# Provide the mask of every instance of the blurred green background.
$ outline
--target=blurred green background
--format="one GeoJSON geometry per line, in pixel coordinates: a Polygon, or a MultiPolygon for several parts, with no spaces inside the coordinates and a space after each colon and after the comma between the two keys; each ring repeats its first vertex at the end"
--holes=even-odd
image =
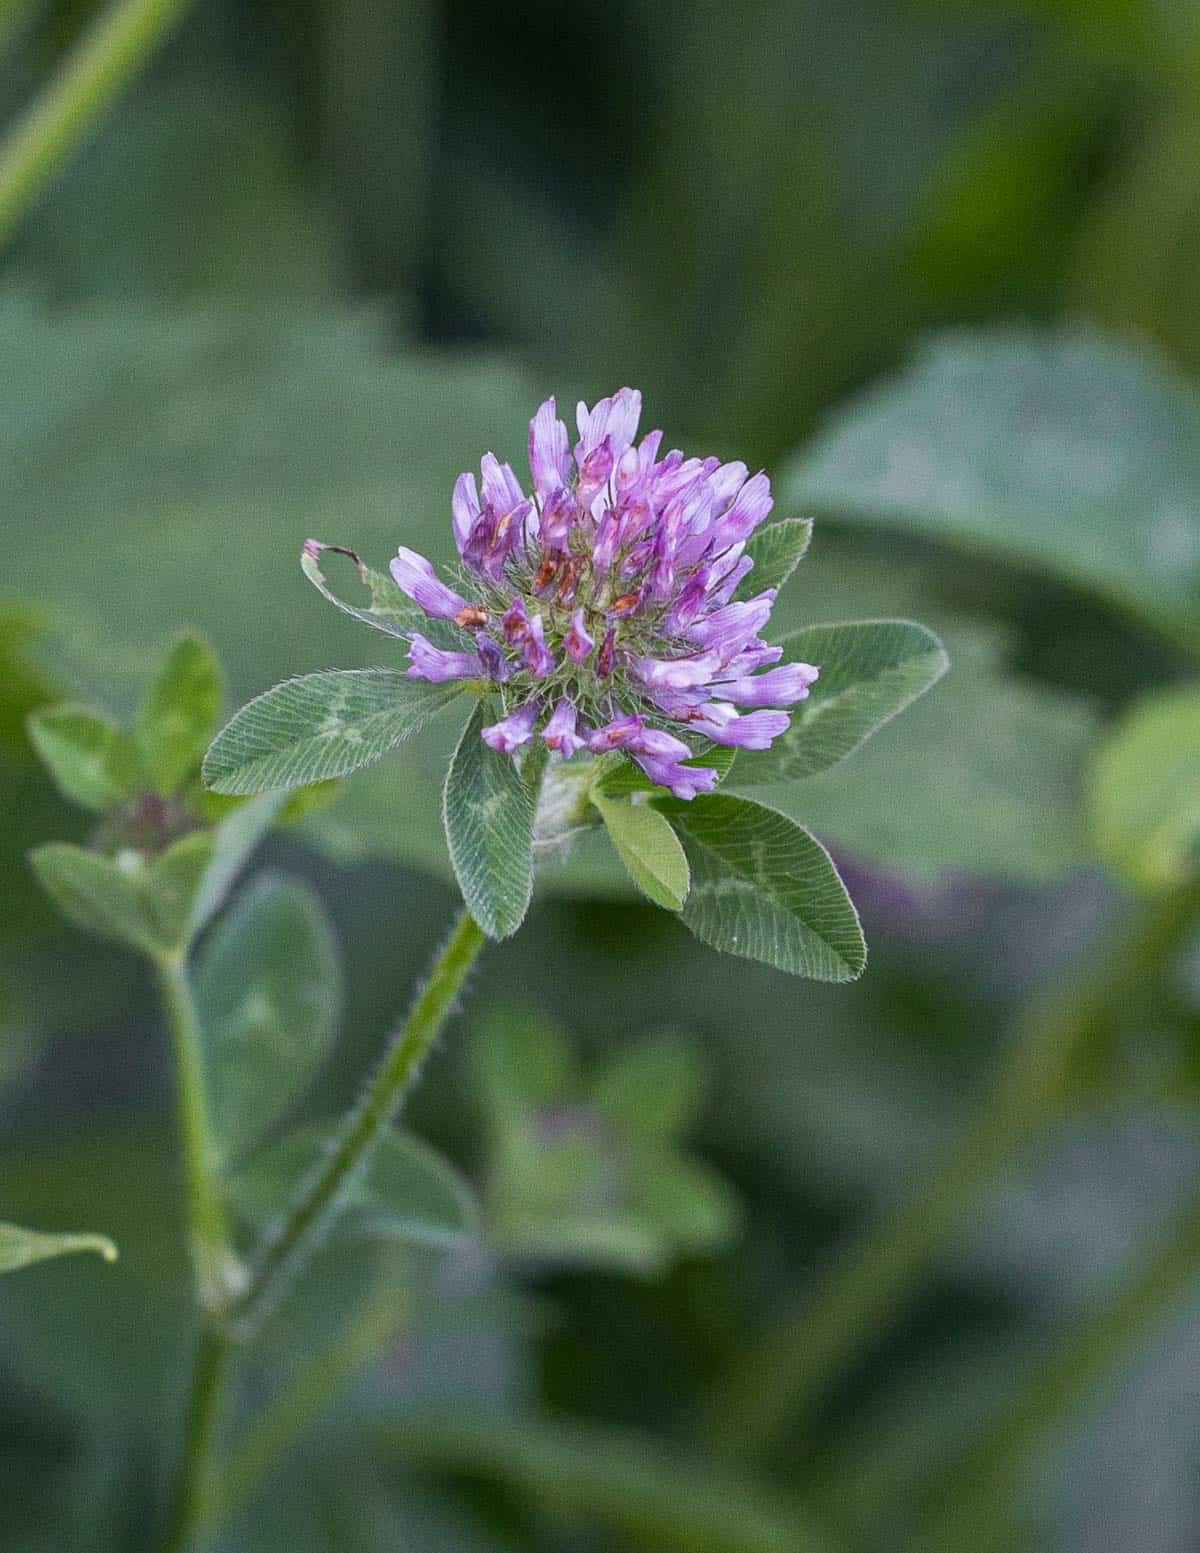
{"type": "MultiPolygon", "coordinates": [[[[1200,1537],[1200,1278],[1179,1277],[1153,1321],[1121,1293],[1199,1215],[1200,933],[1194,913],[1088,1017],[1070,1104],[1011,1157],[977,1160],[980,1182],[893,1310],[868,1323],[819,1395],[748,1455],[711,1428],[724,1382],[841,1251],[900,1201],[922,1202],[930,1170],[987,1096],[1011,1030],[1053,998],[1081,1008],[1154,906],[1186,884],[1200,855],[1200,723],[1194,693],[1200,610],[1200,15],[1187,0],[673,0],[572,7],[445,0],[200,0],[31,204],[0,257],[0,484],[4,507],[0,738],[0,1219],[110,1233],[123,1245],[117,1266],[49,1263],[0,1284],[0,1546],[20,1552],[150,1548],[187,1370],[186,1286],[165,1050],[149,982],[131,959],[64,928],[38,896],[23,859],[32,844],[85,833],[31,761],[23,714],[62,692],[126,713],[172,630],[200,628],[225,662],[231,707],[291,672],[391,661],[389,645],[320,604],[296,564],[305,537],[353,545],[380,566],[398,541],[446,554],[452,480],[489,448],[517,463],[533,407],[637,384],[669,446],[737,455],[771,470],[783,512],[815,515],[817,536],[783,610],[787,622],[909,614],[944,634],[952,674],[847,765],[776,796],[831,844],[860,905],[873,959],[856,986],[825,988],[707,952],[662,914],[629,902],[610,863],[585,848],[550,872],[522,936],[491,952],[409,1115],[479,1183],[489,1171],[476,1055],[490,1018],[558,1022],[585,1064],[665,1029],[685,1033],[711,1077],[688,1147],[731,1182],[742,1209],[719,1254],[673,1253],[651,1271],[554,1257],[396,1270],[395,1288],[423,1287],[387,1360],[364,1371],[228,1534],[229,1549],[533,1553],[793,1549],[860,1550],[968,1546],[1078,1553],[1185,1553],[1200,1537]],[[983,1494],[988,1538],[953,1532],[955,1506],[983,1494]],[[1162,737],[1136,720],[1163,695],[1172,711],[1162,737]]],[[[265,865],[309,880],[328,912],[345,961],[346,1013],[331,1061],[303,1107],[316,1119],[347,1103],[454,909],[437,812],[448,738],[434,733],[348,783],[339,801],[271,841],[265,865]]],[[[80,0],[8,0],[0,6],[0,108],[15,125],[98,9],[80,0]]],[[[309,1340],[299,1326],[256,1380],[265,1399],[309,1340]]],[[[320,1274],[327,1305],[356,1274],[340,1262],[320,1274]]]]}

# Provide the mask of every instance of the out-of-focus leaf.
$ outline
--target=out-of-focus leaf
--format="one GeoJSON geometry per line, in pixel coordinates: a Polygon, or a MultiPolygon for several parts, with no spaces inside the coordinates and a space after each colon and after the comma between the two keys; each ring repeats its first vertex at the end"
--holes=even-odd
{"type": "Polygon", "coordinates": [[[239,803],[216,823],[211,833],[212,857],[193,902],[189,933],[194,938],[224,902],[230,889],[254,850],[288,805],[288,795],[282,792],[264,794],[239,803]]]}
{"type": "Polygon", "coordinates": [[[212,841],[208,835],[197,831],[175,843],[150,864],[132,850],[111,858],[65,843],[49,843],[30,853],[30,862],[43,887],[66,916],[88,931],[116,939],[153,956],[178,949],[186,940],[195,900],[212,855],[212,841]]]}
{"type": "Polygon", "coordinates": [[[578,1083],[578,1071],[568,1036],[544,1016],[531,1011],[491,1009],[474,1022],[475,1033],[471,1049],[476,1084],[483,1104],[506,1117],[519,1116],[524,1110],[552,1104],[568,1098],[578,1083]]]}
{"type": "MultiPolygon", "coordinates": [[[[1200,115],[1197,105],[1194,68],[1183,67],[1172,80],[1160,78],[1160,89],[1166,87],[1154,118],[1142,123],[1118,166],[1086,214],[1070,275],[1069,304],[1082,314],[1134,340],[1152,339],[1193,375],[1200,362],[1200,290],[1196,282],[1200,262],[1200,115]]],[[[1195,56],[1195,40],[1188,47],[1195,56]]]]}
{"type": "MultiPolygon", "coordinates": [[[[944,631],[952,669],[933,694],[918,701],[845,764],[803,782],[754,787],[754,795],[788,813],[842,849],[903,875],[931,881],[951,871],[1003,878],[1051,879],[1088,858],[1080,812],[1081,773],[1099,723],[1095,712],[1080,700],[1005,671],[997,638],[976,626],[944,631]]],[[[741,764],[731,782],[739,786],[741,764]]]]}
{"type": "Polygon", "coordinates": [[[175,642],[147,690],[137,714],[135,736],[142,769],[151,786],[165,795],[172,795],[198,767],[218,724],[222,698],[222,675],[211,647],[200,636],[184,635],[175,642]]]}
{"type": "Polygon", "coordinates": [[[912,621],[857,621],[811,626],[783,638],[783,663],[804,662],[818,666],[821,674],[805,699],[792,708],[790,728],[765,751],[748,755],[738,766],[738,785],[808,777],[838,763],[938,681],[949,666],[945,649],[933,633],[912,621]]]}
{"type": "Polygon", "coordinates": [[[110,1434],[129,1420],[160,1418],[178,1396],[178,1364],[194,1320],[175,1139],[165,1133],[125,1127],[119,1137],[110,1131],[7,1142],[0,1168],[6,1213],[24,1224],[100,1224],[120,1249],[120,1261],[105,1267],[89,1258],[68,1269],[45,1269],[4,1280],[3,1307],[6,1368],[50,1403],[110,1434]]]}
{"type": "Polygon", "coordinates": [[[204,782],[219,793],[242,794],[303,786],[341,776],[377,761],[415,733],[462,692],[459,684],[440,685],[409,678],[397,669],[323,671],[284,682],[245,705],[220,732],[203,760],[204,782]]]}
{"type": "Polygon", "coordinates": [[[824,1553],[831,1545],[810,1526],[797,1507],[768,1490],[725,1474],[710,1462],[699,1463],[647,1438],[591,1426],[547,1423],[537,1418],[432,1412],[417,1415],[383,1431],[382,1439],[410,1460],[431,1467],[479,1474],[521,1488],[537,1503],[591,1518],[658,1549],[687,1549],[689,1553],[824,1553]]]}
{"type": "Polygon", "coordinates": [[[655,904],[669,911],[680,911],[687,897],[690,879],[687,860],[679,840],[669,822],[649,804],[612,799],[594,790],[591,800],[600,813],[612,842],[635,884],[655,904]]]}
{"type": "Polygon", "coordinates": [[[98,1254],[105,1261],[114,1262],[118,1255],[116,1246],[105,1236],[87,1233],[54,1233],[40,1232],[9,1223],[0,1222],[0,1273],[13,1272],[38,1262],[65,1255],[84,1252],[98,1254]]]}
{"type": "Polygon", "coordinates": [[[0,745],[23,752],[27,750],[28,714],[48,702],[61,700],[63,692],[47,670],[33,658],[30,649],[46,624],[38,611],[19,601],[7,600],[0,602],[0,745]]]}
{"type": "MultiPolygon", "coordinates": [[[[477,1238],[481,1215],[471,1187],[448,1160],[423,1141],[403,1131],[390,1130],[379,1143],[365,1174],[357,1179],[344,1197],[338,1220],[339,1232],[406,1241],[441,1249],[458,1249],[477,1238]]],[[[229,1183],[231,1197],[248,1220],[262,1231],[272,1224],[285,1210],[301,1183],[315,1170],[331,1143],[328,1129],[307,1128],[289,1136],[251,1160],[229,1183]]]]}
{"type": "Polygon", "coordinates": [[[145,74],[122,99],[120,109],[99,126],[95,139],[61,172],[53,197],[32,213],[22,237],[21,260],[57,302],[94,301],[98,296],[179,299],[204,294],[252,298],[315,297],[328,293],[334,280],[334,245],[313,192],[305,188],[288,143],[285,117],[248,89],[244,73],[198,62],[200,49],[173,69],[145,74]]]}
{"type": "Polygon", "coordinates": [[[628,1044],[611,1056],[596,1075],[590,1090],[592,1100],[632,1135],[653,1139],[680,1135],[695,1122],[708,1092],[707,1076],[693,1043],[679,1036],[666,1035],[628,1044]]]}
{"type": "Polygon", "coordinates": [[[866,950],[857,913],[825,849],[807,831],[779,812],[731,794],[699,795],[688,804],[672,800],[662,805],[682,834],[692,873],[692,888],[683,912],[683,921],[700,939],[723,951],[759,960],[789,973],[830,981],[853,980],[865,966],[866,950]]]}
{"type": "Polygon", "coordinates": [[[496,1245],[510,1256],[544,1263],[604,1267],[641,1277],[656,1277],[680,1255],[713,1253],[725,1245],[739,1223],[738,1207],[731,1189],[715,1173],[680,1152],[675,1139],[695,1114],[704,1090],[704,1075],[693,1047],[672,1036],[625,1048],[588,1083],[576,1070],[567,1038],[534,1014],[511,1012],[485,1020],[473,1045],[472,1058],[489,1133],[487,1181],[488,1228],[496,1245]]]}
{"type": "Polygon", "coordinates": [[[679,1158],[662,1151],[648,1151],[635,1155],[630,1165],[633,1178],[631,1190],[641,1216],[660,1229],[669,1245],[678,1253],[696,1255],[712,1254],[725,1248],[735,1238],[741,1223],[741,1208],[736,1194],[728,1182],[712,1168],[690,1159],[679,1158]]]}
{"type": "Polygon", "coordinates": [[[490,748],[481,738],[481,731],[491,718],[487,703],[480,701],[464,729],[447,774],[443,808],[445,829],[453,866],[470,913],[491,938],[506,938],[515,932],[525,917],[532,893],[534,799],[517,763],[508,755],[490,748]]]}
{"type": "Polygon", "coordinates": [[[83,707],[53,706],[32,712],[28,725],[30,741],[65,798],[85,808],[103,813],[128,796],[136,785],[139,773],[137,753],[132,740],[115,723],[83,707]]]}
{"type": "Polygon", "coordinates": [[[849,520],[910,528],[1051,573],[1107,597],[1140,619],[1187,641],[1200,640],[1196,625],[1200,588],[1200,401],[1155,358],[1093,333],[1010,331],[947,335],[926,346],[905,375],[860,397],[841,411],[814,444],[794,459],[781,479],[784,499],[849,520]]]}
{"type": "Polygon", "coordinates": [[[1092,829],[1099,854],[1139,889],[1158,890],[1181,884],[1200,867],[1200,689],[1190,686],[1157,694],[1135,704],[1097,750],[1090,770],[1088,786],[1092,829]]]}
{"type": "Polygon", "coordinates": [[[812,521],[807,519],[785,519],[760,527],[747,541],[744,553],[753,559],[754,566],[737,591],[736,598],[749,597],[768,588],[780,589],[785,585],[808,550],[812,534],[812,521]]]}
{"type": "Polygon", "coordinates": [[[242,894],[205,942],[195,967],[195,994],[205,1042],[214,1127],[225,1159],[237,1159],[290,1111],[326,1060],[336,1034],[342,1003],[338,949],[317,895],[299,881],[268,877],[254,881],[242,894]]]}

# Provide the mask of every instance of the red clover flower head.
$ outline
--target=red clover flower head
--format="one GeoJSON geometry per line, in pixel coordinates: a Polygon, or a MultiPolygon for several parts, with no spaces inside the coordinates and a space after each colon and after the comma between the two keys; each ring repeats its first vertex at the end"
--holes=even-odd
{"type": "Polygon", "coordinates": [[[795,662],[759,673],[783,654],[760,638],[775,599],[774,588],[736,601],[733,596],[753,566],[745,542],[772,509],[770,482],[741,463],[659,453],[663,433],[654,430],[636,444],[641,393],[626,387],[590,408],[579,403],[574,449],[551,397],[538,410],[528,428],[532,495],[526,496],[511,467],[485,454],[478,486],[472,473],[458,477],[450,506],[461,566],[451,587],[422,556],[402,546],[390,567],[395,582],[430,618],[453,623],[463,638],[456,651],[435,645],[419,632],[411,636],[409,676],[432,680],[490,678],[502,699],[505,716],[482,732],[490,747],[511,754],[537,737],[564,759],[585,748],[595,754],[624,749],[653,781],[684,800],[713,788],[718,774],[712,767],[683,765],[695,753],[688,740],[763,750],[790,725],[786,708],[806,697],[819,669],[795,662]]]}

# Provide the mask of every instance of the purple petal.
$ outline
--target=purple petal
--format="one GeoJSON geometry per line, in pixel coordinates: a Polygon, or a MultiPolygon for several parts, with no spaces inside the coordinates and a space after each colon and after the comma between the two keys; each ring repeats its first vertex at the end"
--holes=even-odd
{"type": "Polygon", "coordinates": [[[556,665],[554,658],[545,645],[543,621],[540,614],[534,614],[528,621],[528,633],[521,649],[524,666],[534,677],[541,678],[552,672],[556,665]]]}
{"type": "Polygon", "coordinates": [[[581,401],[577,407],[577,425],[580,439],[575,450],[576,461],[582,467],[583,459],[607,437],[611,437],[612,458],[618,460],[635,437],[643,401],[639,391],[624,387],[612,396],[598,401],[591,410],[581,401]]]}
{"type": "Polygon", "coordinates": [[[757,675],[736,677],[719,685],[719,693],[726,700],[744,707],[755,708],[788,706],[808,697],[810,686],[818,679],[819,669],[803,662],[793,662],[757,675]]]}
{"type": "Polygon", "coordinates": [[[468,601],[441,581],[428,560],[406,547],[400,547],[395,558],[390,563],[391,574],[396,583],[430,617],[450,619],[468,607],[468,601]]]}
{"type": "Polygon", "coordinates": [[[452,497],[452,515],[453,529],[458,550],[462,556],[472,530],[479,519],[481,510],[478,498],[475,477],[470,473],[463,473],[457,478],[452,497]]]}
{"type": "Polygon", "coordinates": [[[592,732],[587,739],[588,748],[595,754],[602,754],[625,746],[630,740],[643,731],[644,725],[641,718],[633,715],[628,715],[610,722],[592,732]]]}
{"type": "Polygon", "coordinates": [[[498,723],[484,727],[480,732],[484,742],[499,752],[511,754],[520,746],[529,741],[540,709],[540,702],[535,699],[528,702],[498,723]]]}
{"type": "Polygon", "coordinates": [[[730,603],[697,620],[687,631],[688,638],[702,646],[717,653],[726,661],[736,655],[749,640],[757,635],[769,618],[776,593],[775,589],[769,589],[749,600],[730,603]]]}
{"type": "Polygon", "coordinates": [[[481,460],[481,482],[484,503],[492,506],[499,516],[510,512],[526,499],[510,465],[506,463],[501,464],[490,451],[481,460]]]}
{"type": "Polygon", "coordinates": [[[494,680],[501,682],[509,679],[511,668],[499,644],[486,633],[480,632],[476,637],[477,649],[486,672],[494,680]]]}
{"type": "Polygon", "coordinates": [[[651,756],[635,755],[635,759],[653,783],[669,789],[676,798],[690,802],[697,793],[711,792],[719,779],[716,768],[700,767],[686,767],[674,762],[658,760],[651,756]]]}
{"type": "Polygon", "coordinates": [[[664,762],[674,762],[688,759],[692,755],[689,746],[682,740],[663,730],[655,729],[643,729],[630,739],[627,746],[631,753],[642,755],[664,762]]]}
{"type": "Polygon", "coordinates": [[[577,733],[577,712],[571,702],[564,698],[559,701],[543,730],[542,736],[547,746],[558,753],[565,759],[569,759],[579,749],[585,746],[585,739],[577,733]]]}
{"type": "Polygon", "coordinates": [[[691,689],[709,682],[720,667],[719,657],[709,653],[668,660],[631,656],[629,662],[635,673],[650,688],[670,691],[691,689]]]}
{"type": "Polygon", "coordinates": [[[433,645],[420,632],[413,632],[410,642],[410,665],[406,676],[439,683],[458,678],[480,678],[486,670],[480,654],[443,650],[433,645]]]}
{"type": "Polygon", "coordinates": [[[552,396],[540,406],[529,426],[529,463],[534,490],[542,497],[549,497],[566,486],[570,468],[567,429],[563,422],[556,418],[556,400],[552,396]]]}
{"type": "Polygon", "coordinates": [[[594,650],[596,640],[587,632],[583,609],[578,609],[572,616],[569,628],[563,639],[563,644],[568,657],[576,664],[582,664],[594,650]]]}
{"type": "Polygon", "coordinates": [[[701,709],[704,715],[694,716],[690,725],[694,731],[702,734],[715,743],[754,750],[767,749],[774,739],[787,730],[790,722],[789,714],[783,711],[761,710],[740,716],[729,703],[711,702],[701,709]]]}

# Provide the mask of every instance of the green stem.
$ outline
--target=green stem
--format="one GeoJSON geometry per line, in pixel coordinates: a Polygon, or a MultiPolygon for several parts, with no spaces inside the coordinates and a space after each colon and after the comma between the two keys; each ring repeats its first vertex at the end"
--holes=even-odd
{"type": "Polygon", "coordinates": [[[209,1113],[199,1024],[183,956],[164,956],[154,962],[172,1039],[177,1108],[186,1179],[189,1228],[198,1302],[203,1313],[219,1313],[227,1307],[236,1285],[236,1264],[230,1247],[227,1220],[219,1182],[217,1155],[209,1113]]]}
{"type": "Polygon", "coordinates": [[[184,13],[190,0],[117,0],[90,25],[59,66],[54,78],[17,120],[0,143],[0,245],[8,240],[38,192],[84,139],[90,128],[184,13]]]}
{"type": "Polygon", "coordinates": [[[1115,942],[1064,989],[1036,999],[1016,1027],[997,1082],[977,1118],[946,1159],[887,1218],[852,1243],[800,1303],[771,1328],[718,1393],[709,1415],[710,1444],[729,1458],[750,1458],[766,1449],[787,1425],[813,1408],[842,1365],[871,1341],[920,1286],[946,1247],[995,1185],[997,1176],[1065,1104],[1074,1058],[1086,1041],[1104,1030],[1182,937],[1200,905],[1200,886],[1192,885],[1150,903],[1133,929],[1123,924],[1115,942]]]}
{"type": "Polygon", "coordinates": [[[1006,1524],[1020,1470],[1042,1441],[1058,1431],[1139,1343],[1193,1292],[1200,1277],[1200,1200],[1177,1219],[1175,1232],[1160,1252],[1106,1302],[1085,1318],[1054,1356],[1041,1365],[1011,1411],[974,1447],[963,1469],[954,1473],[954,1501],[940,1512],[919,1542],[924,1553],[957,1553],[965,1547],[983,1553],[1006,1524]]]}
{"type": "Polygon", "coordinates": [[[461,987],[487,941],[484,934],[464,907],[408,1017],[358,1106],[351,1114],[334,1149],[305,1184],[281,1227],[269,1242],[251,1276],[248,1287],[231,1311],[241,1337],[249,1335],[278,1289],[303,1261],[328,1217],[392,1119],[450,1015],[461,987]]]}
{"type": "Polygon", "coordinates": [[[156,959],[155,966],[172,1041],[179,1127],[186,1178],[189,1231],[201,1330],[190,1390],[184,1438],[166,1553],[185,1553],[202,1518],[209,1489],[207,1475],[222,1396],[229,1349],[221,1318],[237,1288],[240,1271],[230,1243],[217,1166],[217,1153],[209,1114],[199,1022],[182,951],[156,959]]]}
{"type": "Polygon", "coordinates": [[[164,1553],[186,1553],[193,1546],[197,1531],[206,1518],[213,1493],[210,1471],[226,1373],[231,1352],[230,1339],[225,1329],[209,1320],[202,1331],[194,1367],[189,1398],[184,1440],[171,1523],[164,1546],[164,1553]]]}

